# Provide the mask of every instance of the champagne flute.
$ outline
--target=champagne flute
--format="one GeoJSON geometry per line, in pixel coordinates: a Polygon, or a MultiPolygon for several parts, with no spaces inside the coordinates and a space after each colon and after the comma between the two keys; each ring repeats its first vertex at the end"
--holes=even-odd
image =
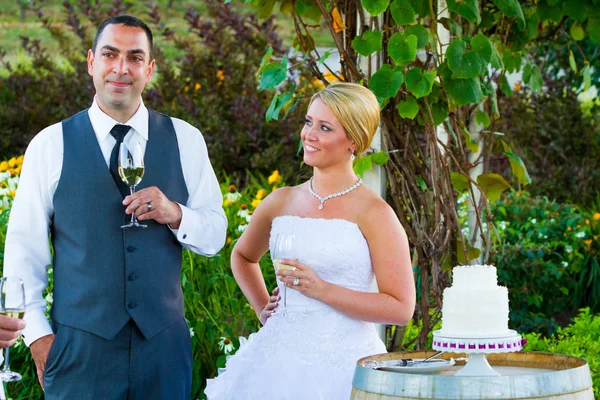
{"type": "MultiPolygon", "coordinates": [[[[282,259],[295,259],[295,254],[294,254],[296,243],[296,238],[294,234],[286,233],[280,233],[275,236],[275,242],[272,254],[273,264],[276,270],[295,270],[295,267],[280,263],[282,259]]],[[[279,315],[286,316],[287,314],[287,304],[286,293],[287,287],[284,282],[283,293],[283,312],[279,315]]]]}
{"type": "MultiPolygon", "coordinates": [[[[136,142],[128,147],[123,141],[119,147],[118,166],[118,172],[122,181],[130,187],[130,194],[135,193],[135,188],[141,181],[144,175],[144,166],[143,153],[140,144],[136,142]]],[[[120,227],[124,229],[131,228],[146,228],[147,225],[140,224],[137,220],[134,212],[132,212],[130,224],[129,223],[120,227]]]]}
{"type": "MultiPolygon", "coordinates": [[[[2,277],[0,280],[0,314],[11,317],[22,319],[25,312],[25,298],[24,285],[22,280],[16,277],[2,277]]],[[[9,348],[7,347],[4,352],[4,366],[2,370],[0,370],[0,381],[9,382],[22,380],[22,376],[19,374],[10,370],[9,363],[9,348]]]]}

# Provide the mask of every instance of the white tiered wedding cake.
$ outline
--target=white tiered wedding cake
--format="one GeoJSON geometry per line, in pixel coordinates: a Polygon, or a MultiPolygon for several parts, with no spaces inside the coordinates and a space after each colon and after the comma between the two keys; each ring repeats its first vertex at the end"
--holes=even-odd
{"type": "Polygon", "coordinates": [[[509,318],[508,291],[506,287],[498,286],[496,267],[488,265],[469,265],[465,266],[458,266],[453,269],[452,287],[446,288],[443,293],[442,324],[441,335],[449,337],[469,338],[492,337],[503,337],[511,334],[508,325],[509,318]]]}

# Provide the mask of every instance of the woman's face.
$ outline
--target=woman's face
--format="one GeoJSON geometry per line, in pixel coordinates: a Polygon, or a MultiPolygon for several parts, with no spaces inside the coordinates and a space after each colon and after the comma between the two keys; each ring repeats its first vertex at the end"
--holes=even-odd
{"type": "Polygon", "coordinates": [[[301,138],[303,142],[304,154],[304,162],[308,165],[321,168],[327,167],[341,163],[349,163],[351,154],[355,147],[352,142],[348,137],[342,125],[327,105],[320,98],[316,98],[312,103],[307,111],[305,124],[301,133],[301,138]]]}

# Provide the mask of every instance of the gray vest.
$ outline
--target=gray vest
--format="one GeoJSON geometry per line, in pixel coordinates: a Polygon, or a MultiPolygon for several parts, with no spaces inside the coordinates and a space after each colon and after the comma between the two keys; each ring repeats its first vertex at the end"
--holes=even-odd
{"type": "MultiPolygon", "coordinates": [[[[51,316],[58,323],[89,332],[111,340],[131,318],[148,340],[184,316],[181,282],[182,247],[169,228],[152,220],[143,221],[149,228],[124,230],[119,227],[130,218],[125,215],[121,195],[106,164],[86,110],[62,121],[64,149],[62,173],[53,199],[54,213],[51,229],[51,237],[54,248],[54,299],[51,316]]],[[[182,171],[176,134],[170,117],[149,110],[149,137],[145,153],[145,174],[137,190],[156,185],[171,200],[186,205],[188,194],[182,171]]]]}

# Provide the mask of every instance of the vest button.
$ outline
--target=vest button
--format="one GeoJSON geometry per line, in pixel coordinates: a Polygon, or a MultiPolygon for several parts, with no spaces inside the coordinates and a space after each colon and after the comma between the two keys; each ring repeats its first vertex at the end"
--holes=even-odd
{"type": "Polygon", "coordinates": [[[133,246],[128,246],[127,249],[127,251],[131,253],[135,251],[137,249],[133,246]]]}
{"type": "Polygon", "coordinates": [[[135,281],[133,280],[137,279],[137,275],[136,275],[132,273],[132,274],[129,275],[128,278],[129,281],[135,281]]]}
{"type": "Polygon", "coordinates": [[[133,309],[137,307],[137,304],[133,302],[130,302],[128,305],[129,310],[130,309],[133,309]]]}
{"type": "Polygon", "coordinates": [[[185,239],[187,238],[187,234],[183,234],[182,238],[185,239]]]}

